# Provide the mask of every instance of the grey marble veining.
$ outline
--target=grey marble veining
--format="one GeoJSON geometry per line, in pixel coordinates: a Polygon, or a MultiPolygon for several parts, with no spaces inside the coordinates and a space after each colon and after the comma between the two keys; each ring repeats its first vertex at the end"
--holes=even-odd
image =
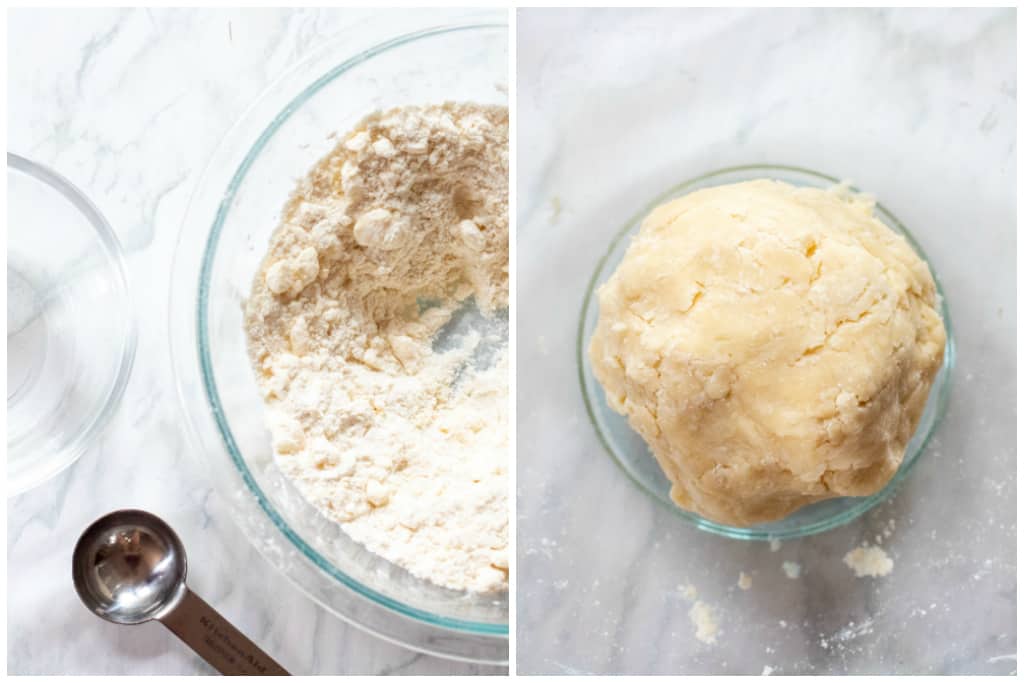
{"type": "Polygon", "coordinates": [[[1016,98],[1014,10],[960,11],[796,10],[518,11],[518,669],[520,673],[735,673],[951,673],[1008,673],[1016,670],[1015,222],[1016,98]],[[612,235],[657,193],[681,181],[719,167],[760,161],[800,165],[849,179],[874,192],[916,235],[935,265],[949,298],[959,355],[949,411],[934,440],[897,496],[856,522],[826,534],[785,543],[774,553],[767,544],[733,541],[698,532],[631,484],[603,451],[585,413],[576,373],[576,327],[587,281],[612,235]],[[846,551],[877,536],[896,564],[891,576],[858,580],[841,561],[846,551]],[[681,587],[690,584],[719,617],[721,634],[715,646],[697,642],[681,587]],[[801,564],[802,577],[789,580],[780,568],[785,560],[801,564]],[[736,587],[741,570],[753,577],[750,591],[736,587]]]}
{"type": "Polygon", "coordinates": [[[8,502],[7,664],[9,673],[120,674],[212,673],[210,669],[156,622],[133,628],[109,624],[88,613],[77,600],[70,579],[70,554],[78,534],[96,517],[117,507],[140,506],[161,515],[177,530],[188,550],[191,587],[294,673],[389,673],[444,674],[502,673],[500,669],[456,663],[415,653],[382,641],[340,621],[301,594],[254,551],[219,507],[187,448],[169,364],[167,341],[167,303],[173,250],[188,199],[210,154],[226,131],[271,80],[325,42],[333,34],[370,15],[366,10],[140,10],[19,10],[8,13],[8,149],[53,167],[81,188],[101,208],[125,246],[140,335],[135,367],[120,409],[100,441],[71,468],[43,486],[8,502]]]}

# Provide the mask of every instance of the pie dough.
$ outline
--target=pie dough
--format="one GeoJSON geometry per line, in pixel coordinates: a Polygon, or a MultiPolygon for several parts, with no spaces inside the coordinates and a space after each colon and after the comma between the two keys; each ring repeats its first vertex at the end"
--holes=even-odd
{"type": "Polygon", "coordinates": [[[880,490],[898,469],[919,420],[944,353],[945,335],[932,274],[906,241],[873,216],[874,200],[839,187],[828,190],[792,186],[779,181],[757,180],[696,191],[650,212],[614,274],[599,290],[599,320],[588,350],[592,366],[609,402],[646,441],[671,483],[671,497],[679,506],[717,522],[745,526],[781,519],[804,505],[836,496],[867,496],[880,490]]]}

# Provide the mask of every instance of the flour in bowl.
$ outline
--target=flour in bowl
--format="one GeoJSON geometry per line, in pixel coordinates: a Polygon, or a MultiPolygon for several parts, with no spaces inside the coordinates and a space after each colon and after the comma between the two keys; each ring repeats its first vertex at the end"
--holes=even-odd
{"type": "Polygon", "coordinates": [[[304,177],[285,208],[246,304],[245,324],[251,359],[264,397],[277,465],[324,515],[339,522],[353,539],[417,576],[452,589],[485,592],[508,589],[507,531],[508,391],[507,329],[500,314],[508,305],[508,115],[506,107],[450,104],[399,108],[368,116],[304,177]],[[462,325],[474,299],[480,324],[462,325]]]}

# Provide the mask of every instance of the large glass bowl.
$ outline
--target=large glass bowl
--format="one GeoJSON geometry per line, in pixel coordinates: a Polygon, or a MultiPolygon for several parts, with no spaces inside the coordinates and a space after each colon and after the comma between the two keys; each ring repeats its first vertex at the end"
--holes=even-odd
{"type": "MultiPolygon", "coordinates": [[[[605,255],[598,264],[587,290],[578,332],[577,354],[582,392],[590,418],[605,448],[625,473],[642,489],[699,529],[732,538],[754,540],[788,539],[823,532],[852,521],[887,498],[907,475],[919,458],[945,411],[955,356],[953,336],[948,309],[938,278],[932,268],[938,290],[947,338],[943,363],[937,374],[916,432],[908,445],[901,466],[892,479],[882,490],[872,496],[836,498],[805,506],[782,520],[747,528],[716,523],[677,506],[669,496],[670,484],[644,441],[629,425],[625,417],[613,411],[607,404],[603,390],[593,373],[586,349],[598,321],[597,290],[614,272],[646,215],[657,206],[699,189],[763,178],[785,181],[793,185],[826,188],[839,183],[838,179],[812,171],[794,167],[771,165],[752,165],[718,170],[680,184],[662,193],[635,215],[615,237],[605,255]]],[[[875,214],[887,226],[904,237],[926,263],[926,255],[903,225],[881,204],[876,204],[875,214]]]]}
{"type": "Polygon", "coordinates": [[[263,405],[246,352],[242,305],[285,203],[300,178],[337,143],[331,134],[344,133],[370,112],[399,105],[465,101],[507,105],[507,29],[504,12],[468,15],[455,25],[424,27],[421,19],[390,13],[387,22],[363,23],[275,83],[241,119],[216,152],[190,204],[176,251],[170,304],[172,357],[181,401],[198,454],[238,525],[268,560],[310,596],[333,613],[381,637],[419,651],[462,660],[502,664],[508,659],[508,594],[473,594],[444,589],[416,577],[365,549],[309,504],[273,463],[269,434],[263,423],[263,405]]]}

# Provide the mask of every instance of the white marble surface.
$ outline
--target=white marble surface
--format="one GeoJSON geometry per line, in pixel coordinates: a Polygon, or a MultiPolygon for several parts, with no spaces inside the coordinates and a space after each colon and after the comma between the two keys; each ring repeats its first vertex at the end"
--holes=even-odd
{"type": "Polygon", "coordinates": [[[518,660],[520,673],[625,672],[760,674],[767,665],[777,673],[1006,673],[1016,670],[1015,223],[1015,11],[540,11],[520,10],[518,17],[518,375],[519,521],[518,660]],[[663,189],[716,167],[757,162],[790,163],[852,179],[873,192],[916,234],[940,274],[950,301],[959,354],[950,409],[936,439],[897,497],[856,523],[816,537],[784,543],[774,554],[766,544],[726,540],[698,532],[634,487],[603,452],[585,413],[576,376],[575,334],[586,282],[609,239],[632,214],[663,189]],[[895,531],[882,543],[896,564],[890,577],[858,580],[840,561],[849,549],[882,533],[892,519],[895,531]],[[716,646],[698,643],[678,586],[689,582],[718,613],[722,633],[716,646]],[[783,560],[803,565],[800,580],[784,577],[783,560]],[[741,570],[753,576],[749,592],[735,587],[741,570]]]}
{"type": "Polygon", "coordinates": [[[17,10],[8,14],[8,149],[53,167],[83,189],[104,213],[125,245],[140,329],[136,364],[120,410],[100,442],[58,478],[8,503],[7,663],[9,673],[148,674],[207,673],[211,671],[157,623],[131,628],[106,623],[88,613],[78,601],[71,584],[70,553],[79,532],[96,517],[117,507],[139,506],[160,514],[177,529],[189,551],[191,586],[293,673],[500,673],[499,669],[448,662],[392,646],[336,619],[287,583],[238,535],[211,495],[211,488],[189,457],[169,366],[166,326],[170,263],[179,225],[199,173],[224,132],[275,76],[369,12],[352,10],[248,10],[212,11],[150,9],[146,10],[17,10]]]}

